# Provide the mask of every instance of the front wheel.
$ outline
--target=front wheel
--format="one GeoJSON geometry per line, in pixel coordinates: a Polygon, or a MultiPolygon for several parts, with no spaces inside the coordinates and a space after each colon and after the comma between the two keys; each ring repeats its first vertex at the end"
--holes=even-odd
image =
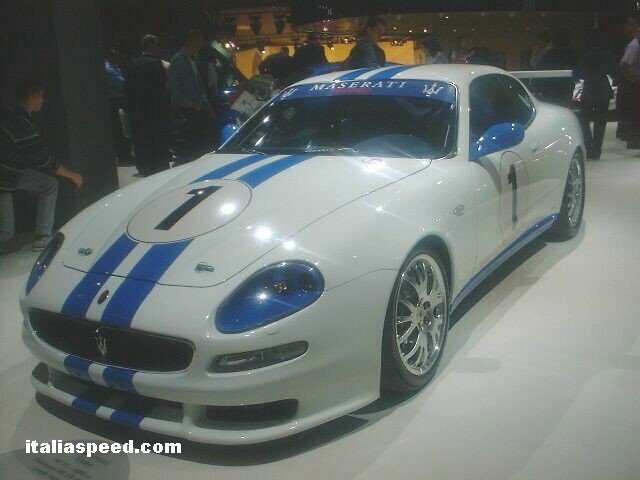
{"type": "Polygon", "coordinates": [[[427,384],[435,374],[443,352],[449,325],[449,313],[448,280],[441,260],[436,252],[430,249],[413,252],[402,267],[396,280],[389,303],[383,337],[382,354],[382,390],[405,391],[417,390],[427,384]]]}
{"type": "Polygon", "coordinates": [[[579,230],[582,220],[584,208],[585,196],[585,184],[584,161],[580,152],[576,152],[573,157],[570,164],[560,212],[553,227],[552,235],[559,240],[567,240],[574,237],[579,230]]]}

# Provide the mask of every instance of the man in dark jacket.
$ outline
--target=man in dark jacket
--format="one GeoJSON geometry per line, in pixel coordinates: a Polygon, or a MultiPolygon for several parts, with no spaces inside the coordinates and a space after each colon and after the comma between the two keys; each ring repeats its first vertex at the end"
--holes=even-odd
{"type": "Polygon", "coordinates": [[[40,134],[40,130],[32,118],[32,113],[41,110],[44,101],[42,80],[34,78],[25,78],[16,86],[18,105],[6,112],[0,123],[0,254],[15,251],[18,247],[15,237],[12,191],[23,190],[39,194],[35,235],[33,246],[34,252],[44,249],[49,242],[52,234],[58,190],[58,182],[52,175],[57,175],[68,178],[80,189],[84,180],[81,175],[66,168],[55,159],[47,149],[40,134]]]}
{"type": "MultiPolygon", "coordinates": [[[[565,30],[561,29],[553,36],[553,47],[546,52],[540,61],[539,68],[542,70],[574,70],[577,65],[577,57],[574,52],[570,47],[571,41],[571,35],[565,30]]],[[[540,81],[542,100],[562,106],[567,107],[569,106],[575,84],[572,78],[551,78],[540,81]]]]}
{"type": "Polygon", "coordinates": [[[293,56],[294,67],[298,70],[322,64],[328,63],[323,47],[320,43],[316,34],[312,32],[307,35],[306,43],[297,49],[293,56]]]}
{"type": "Polygon", "coordinates": [[[386,60],[384,52],[377,44],[385,32],[385,23],[383,19],[379,17],[370,17],[365,24],[362,34],[351,51],[345,63],[345,69],[351,69],[377,67],[381,67],[385,65],[386,60]]]}
{"type": "Polygon", "coordinates": [[[605,49],[605,39],[602,33],[598,31],[593,31],[590,36],[587,49],[584,53],[576,70],[576,77],[584,80],[580,104],[580,119],[587,149],[587,158],[599,159],[601,154],[603,140],[605,132],[607,115],[610,101],[613,96],[613,91],[608,76],[615,80],[618,76],[618,70],[615,59],[612,53],[605,49]],[[590,121],[594,121],[594,129],[592,134],[590,126],[590,121]]]}
{"type": "Polygon", "coordinates": [[[146,35],[142,41],[142,55],[131,63],[130,69],[125,81],[124,90],[129,109],[135,152],[136,167],[141,175],[146,176],[169,168],[168,135],[167,129],[169,120],[170,106],[169,96],[166,87],[166,72],[161,60],[158,56],[160,47],[158,38],[152,35],[146,35]]]}
{"type": "Polygon", "coordinates": [[[289,55],[289,50],[287,46],[282,46],[279,52],[269,55],[258,65],[258,69],[261,74],[266,74],[272,76],[278,84],[280,83],[293,72],[293,68],[294,62],[293,58],[289,55]]]}

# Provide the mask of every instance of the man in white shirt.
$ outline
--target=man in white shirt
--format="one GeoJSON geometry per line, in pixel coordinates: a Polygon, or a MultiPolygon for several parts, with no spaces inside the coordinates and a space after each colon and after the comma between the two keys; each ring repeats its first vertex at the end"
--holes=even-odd
{"type": "Polygon", "coordinates": [[[626,90],[625,100],[628,104],[625,109],[627,116],[626,120],[627,126],[627,148],[632,149],[640,149],[640,43],[639,39],[640,33],[640,29],[636,28],[635,35],[626,48],[620,63],[620,70],[627,83],[626,90]]]}

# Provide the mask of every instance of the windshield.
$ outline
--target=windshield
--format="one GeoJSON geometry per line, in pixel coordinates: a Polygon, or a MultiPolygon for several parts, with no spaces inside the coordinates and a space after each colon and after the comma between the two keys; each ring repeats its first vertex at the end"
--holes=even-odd
{"type": "Polygon", "coordinates": [[[272,154],[282,154],[302,152],[313,152],[420,158],[438,158],[448,155],[455,147],[455,88],[449,83],[419,80],[327,82],[294,86],[285,90],[249,120],[222,148],[222,152],[262,152],[272,154]]]}

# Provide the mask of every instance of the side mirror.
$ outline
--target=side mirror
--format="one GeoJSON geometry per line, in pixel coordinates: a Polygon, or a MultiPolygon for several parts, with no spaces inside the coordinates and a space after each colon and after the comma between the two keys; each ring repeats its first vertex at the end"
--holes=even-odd
{"type": "Polygon", "coordinates": [[[227,140],[233,136],[238,129],[237,125],[234,123],[229,123],[227,124],[226,124],[222,127],[221,136],[222,143],[226,142],[227,140]]]}
{"type": "Polygon", "coordinates": [[[471,144],[470,155],[472,160],[476,160],[482,157],[517,145],[522,142],[524,135],[524,128],[522,124],[518,123],[501,123],[492,126],[475,142],[471,144]]]}

